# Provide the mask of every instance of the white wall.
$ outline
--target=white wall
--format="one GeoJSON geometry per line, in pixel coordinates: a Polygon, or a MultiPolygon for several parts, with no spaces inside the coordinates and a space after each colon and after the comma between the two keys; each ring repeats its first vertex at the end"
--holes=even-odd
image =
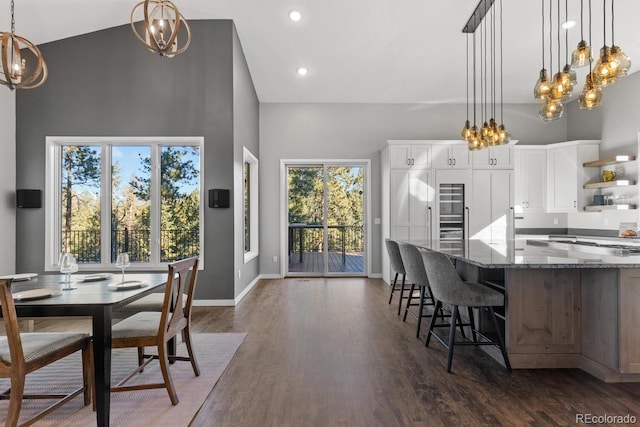
{"type": "Polygon", "coordinates": [[[15,107],[15,93],[3,86],[0,89],[0,145],[2,153],[0,157],[0,169],[2,173],[2,179],[0,179],[0,243],[0,275],[15,273],[15,191],[16,165],[15,126],[16,122],[15,107]]]}
{"type": "MultiPolygon", "coordinates": [[[[260,107],[260,183],[262,190],[260,206],[261,274],[280,274],[280,258],[278,263],[271,262],[274,256],[280,257],[280,241],[279,218],[280,210],[279,189],[280,159],[286,158],[307,159],[371,159],[371,218],[381,218],[380,179],[380,150],[389,139],[454,139],[458,137],[466,116],[466,104],[275,104],[263,103],[260,107]]],[[[544,144],[566,140],[567,134],[566,118],[550,123],[542,123],[537,116],[538,104],[505,105],[505,123],[512,133],[512,137],[524,144],[544,144]]],[[[381,274],[381,225],[372,225],[372,260],[371,273],[381,274]]]]}

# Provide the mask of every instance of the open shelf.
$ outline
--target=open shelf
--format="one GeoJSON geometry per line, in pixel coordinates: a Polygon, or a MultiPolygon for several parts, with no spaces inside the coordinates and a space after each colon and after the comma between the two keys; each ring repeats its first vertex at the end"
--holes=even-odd
{"type": "Polygon", "coordinates": [[[636,182],[633,180],[615,180],[611,181],[591,183],[584,184],[583,189],[594,189],[605,188],[618,187],[635,185],[636,182]]]}
{"type": "Polygon", "coordinates": [[[613,156],[583,163],[583,167],[599,167],[617,164],[635,160],[637,158],[633,155],[617,155],[613,156]]]}
{"type": "Polygon", "coordinates": [[[586,206],[584,207],[585,211],[598,211],[619,210],[632,210],[636,209],[636,205],[626,204],[618,204],[616,205],[602,205],[586,206]]]}

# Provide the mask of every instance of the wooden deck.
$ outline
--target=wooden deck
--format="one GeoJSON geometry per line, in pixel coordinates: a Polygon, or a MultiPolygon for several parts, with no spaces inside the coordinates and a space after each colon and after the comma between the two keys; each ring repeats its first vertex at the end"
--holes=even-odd
{"type": "MultiPolygon", "coordinates": [[[[364,273],[364,258],[362,253],[345,253],[344,258],[341,252],[329,252],[329,267],[328,271],[331,273],[344,273],[355,274],[364,273]]],[[[289,256],[289,273],[324,273],[324,267],[323,252],[303,252],[302,262],[300,262],[300,256],[298,252],[291,252],[289,256]]]]}

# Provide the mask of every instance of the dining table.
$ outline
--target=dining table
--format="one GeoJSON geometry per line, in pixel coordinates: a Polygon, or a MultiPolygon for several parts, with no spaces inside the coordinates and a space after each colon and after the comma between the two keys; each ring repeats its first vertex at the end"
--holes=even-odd
{"type": "Polygon", "coordinates": [[[71,287],[64,283],[64,275],[51,274],[39,275],[34,274],[26,280],[12,282],[11,289],[15,302],[15,306],[18,317],[57,317],[76,316],[91,317],[93,342],[94,360],[96,416],[97,426],[109,426],[110,414],[111,366],[111,347],[113,314],[116,309],[155,291],[164,286],[167,280],[167,273],[127,273],[123,285],[117,286],[124,280],[120,274],[77,274],[71,276],[71,287]],[[28,295],[23,300],[20,295],[28,295]],[[45,295],[39,297],[40,292],[45,295]],[[63,290],[70,287],[74,289],[63,290]],[[50,295],[46,296],[48,290],[50,295]]]}

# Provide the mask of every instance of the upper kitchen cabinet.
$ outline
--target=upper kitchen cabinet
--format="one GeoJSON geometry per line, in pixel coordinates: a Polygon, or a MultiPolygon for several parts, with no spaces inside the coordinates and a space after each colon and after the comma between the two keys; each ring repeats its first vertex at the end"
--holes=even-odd
{"type": "Polygon", "coordinates": [[[390,169],[430,169],[430,152],[431,148],[430,145],[417,143],[415,144],[389,145],[390,169]]]}
{"type": "Polygon", "coordinates": [[[547,212],[578,212],[583,211],[585,206],[591,205],[594,191],[582,188],[585,183],[597,181],[599,172],[596,168],[583,168],[583,163],[598,158],[599,150],[599,141],[585,140],[548,145],[547,149],[547,212]]]}
{"type": "Polygon", "coordinates": [[[436,143],[431,146],[432,152],[432,168],[446,168],[465,169],[471,167],[471,158],[467,143],[436,143]]]}
{"type": "Polygon", "coordinates": [[[492,147],[475,151],[472,152],[473,169],[512,169],[514,164],[513,160],[514,154],[514,145],[508,144],[510,145],[504,145],[492,147]]]}
{"type": "Polygon", "coordinates": [[[514,206],[517,212],[545,212],[546,208],[547,182],[547,151],[545,146],[516,146],[514,150],[514,163],[515,201],[514,206]]]}

